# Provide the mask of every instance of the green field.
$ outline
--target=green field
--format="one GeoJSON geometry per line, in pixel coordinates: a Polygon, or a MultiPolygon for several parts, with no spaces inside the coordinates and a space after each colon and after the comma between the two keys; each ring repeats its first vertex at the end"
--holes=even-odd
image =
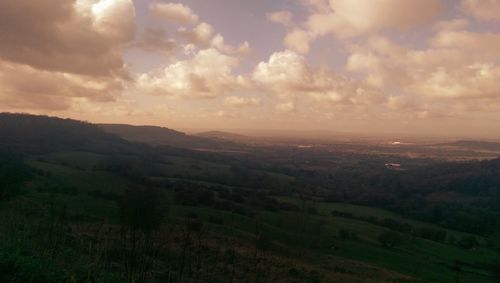
{"type": "MultiPolygon", "coordinates": [[[[273,211],[260,208],[254,201],[245,200],[241,205],[245,211],[253,215],[245,215],[204,205],[183,205],[176,202],[173,189],[164,188],[169,200],[169,218],[171,223],[183,223],[194,217],[203,223],[207,234],[213,234],[245,244],[253,241],[257,229],[269,239],[269,250],[274,256],[291,259],[297,264],[303,264],[311,268],[357,280],[370,276],[375,282],[389,280],[397,281],[450,282],[498,282],[491,275],[488,264],[498,259],[500,255],[483,245],[470,251],[449,243],[428,240],[406,233],[401,233],[402,242],[393,248],[383,247],[377,238],[391,229],[366,220],[370,217],[378,219],[392,219],[412,226],[444,230],[448,236],[459,238],[470,234],[442,228],[437,225],[405,218],[392,212],[377,208],[341,203],[328,203],[323,201],[300,198],[296,196],[274,197],[277,201],[294,205],[300,209],[293,211],[273,211]],[[347,237],[341,237],[342,231],[349,233],[347,237]],[[346,216],[339,216],[339,212],[346,216]]],[[[113,225],[119,222],[117,203],[115,199],[106,199],[95,193],[108,193],[112,196],[119,196],[128,189],[137,186],[125,178],[97,168],[106,159],[105,155],[93,154],[82,152],[65,152],[38,156],[29,161],[29,165],[44,172],[24,187],[24,193],[18,202],[42,207],[54,200],[58,203],[71,208],[68,212],[70,219],[74,219],[74,225],[92,225],[101,221],[113,225]]],[[[154,164],[155,169],[165,170],[166,176],[150,176],[162,180],[189,180],[192,184],[202,186],[215,186],[235,192],[249,189],[200,180],[202,176],[213,174],[229,174],[230,166],[165,155],[162,163],[154,164]]],[[[272,177],[279,180],[283,177],[274,173],[272,177]]],[[[219,200],[220,193],[215,192],[215,199],[219,200]]],[[[478,235],[480,243],[487,241],[478,235]]],[[[135,157],[124,157],[131,160],[135,157]]]]}

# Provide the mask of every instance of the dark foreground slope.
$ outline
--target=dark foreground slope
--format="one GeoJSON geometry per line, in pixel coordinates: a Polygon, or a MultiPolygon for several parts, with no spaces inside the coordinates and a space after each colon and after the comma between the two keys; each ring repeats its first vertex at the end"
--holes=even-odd
{"type": "MultiPolygon", "coordinates": [[[[414,204],[413,210],[421,212],[439,202],[427,196],[457,188],[457,184],[476,184],[478,180],[485,180],[470,192],[479,191],[476,201],[493,201],[496,193],[497,163],[442,164],[409,172],[378,171],[369,166],[357,171],[347,165],[331,170],[327,179],[320,171],[293,170],[270,163],[265,154],[257,154],[259,161],[243,157],[136,144],[104,131],[93,125],[71,120],[35,116],[2,114],[0,118],[0,193],[0,282],[457,282],[497,282],[499,255],[495,230],[470,231],[465,225],[459,232],[448,223],[401,212],[392,204],[380,201],[379,191],[399,200],[406,199],[414,204]],[[370,188],[378,194],[369,195],[370,188]]],[[[448,219],[448,206],[436,208],[435,215],[448,219]]],[[[283,161],[296,153],[283,150],[283,161]]],[[[470,207],[470,203],[456,202],[457,207],[470,207]]],[[[484,206],[488,213],[496,213],[493,207],[484,206]]]]}

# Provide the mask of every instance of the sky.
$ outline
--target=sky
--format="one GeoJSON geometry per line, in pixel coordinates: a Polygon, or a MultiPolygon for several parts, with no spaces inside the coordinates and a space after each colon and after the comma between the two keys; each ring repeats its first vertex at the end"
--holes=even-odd
{"type": "Polygon", "coordinates": [[[324,130],[369,134],[394,133],[500,138],[500,0],[188,0],[174,2],[154,0],[0,0],[0,111],[29,113],[72,118],[91,122],[159,125],[175,129],[324,130]]]}

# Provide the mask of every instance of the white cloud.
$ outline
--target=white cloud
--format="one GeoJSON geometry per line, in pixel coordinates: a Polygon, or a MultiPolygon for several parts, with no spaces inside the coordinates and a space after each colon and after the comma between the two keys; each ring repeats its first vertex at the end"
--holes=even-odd
{"type": "Polygon", "coordinates": [[[248,41],[246,41],[242,43],[237,47],[237,53],[243,55],[248,55],[252,53],[253,52],[251,47],[248,41]]]}
{"type": "Polygon", "coordinates": [[[266,14],[267,19],[272,22],[277,23],[282,25],[287,26],[291,25],[292,23],[293,14],[291,12],[283,10],[284,11],[279,11],[271,13],[266,14]]]}
{"type": "Polygon", "coordinates": [[[187,43],[186,45],[188,49],[193,49],[199,48],[201,49],[214,48],[223,53],[230,55],[249,55],[252,51],[249,43],[245,41],[238,46],[234,46],[225,42],[225,39],[220,33],[214,34],[214,28],[209,24],[203,22],[191,29],[189,29],[182,27],[177,30],[177,36],[183,39],[187,43]]]}
{"type": "Polygon", "coordinates": [[[160,19],[174,22],[180,24],[195,24],[198,20],[198,16],[192,11],[190,7],[179,3],[152,3],[150,6],[150,11],[156,18],[160,19]]]}
{"type": "Polygon", "coordinates": [[[214,31],[213,27],[210,24],[203,22],[191,29],[188,29],[184,27],[180,27],[177,31],[178,36],[184,38],[188,43],[193,44],[197,46],[202,48],[206,48],[210,46],[212,41],[212,38],[214,31]]]}
{"type": "Polygon", "coordinates": [[[354,37],[385,30],[403,30],[411,28],[421,24],[429,23],[440,10],[440,4],[439,0],[422,0],[418,1],[410,0],[373,0],[369,1],[361,0],[330,0],[329,2],[318,0],[303,0],[303,3],[311,8],[311,13],[307,21],[302,24],[300,28],[296,27],[289,31],[285,39],[285,43],[287,47],[301,53],[307,53],[309,49],[310,41],[322,36],[325,36],[330,34],[342,38],[354,37]],[[320,10],[318,7],[324,7],[320,10]]]}
{"type": "Polygon", "coordinates": [[[413,89],[417,94],[426,95],[437,97],[464,98],[500,97],[500,87],[498,83],[500,79],[500,67],[490,64],[475,64],[473,65],[465,66],[459,69],[454,69],[438,68],[423,78],[424,80],[413,85],[413,89]]]}
{"type": "Polygon", "coordinates": [[[388,28],[393,29],[409,28],[419,24],[425,23],[432,19],[436,14],[440,7],[438,0],[422,0],[418,1],[410,0],[373,0],[369,1],[359,0],[330,0],[330,6],[333,12],[332,16],[338,20],[331,22],[330,30],[340,36],[350,36],[379,30],[388,28]]]}
{"type": "Polygon", "coordinates": [[[305,58],[292,51],[287,50],[282,52],[277,52],[271,55],[267,62],[260,62],[255,69],[253,73],[253,79],[257,82],[279,90],[293,90],[302,88],[302,86],[311,82],[313,78],[310,75],[305,58]]]}
{"type": "Polygon", "coordinates": [[[211,98],[224,95],[245,86],[245,81],[243,77],[234,75],[233,70],[238,64],[238,59],[221,53],[213,48],[201,50],[192,58],[187,60],[177,62],[157,71],[140,75],[137,81],[139,90],[147,94],[211,98]]]}
{"type": "Polygon", "coordinates": [[[259,63],[253,73],[253,80],[260,86],[281,96],[304,95],[320,102],[355,104],[367,104],[380,103],[384,101],[385,97],[382,92],[370,88],[350,78],[335,74],[324,68],[316,68],[309,65],[304,57],[292,51],[287,50],[282,52],[277,52],[271,55],[268,61],[259,63]]]}
{"type": "Polygon", "coordinates": [[[481,60],[489,59],[490,60],[497,60],[500,56],[500,33],[484,32],[456,31],[447,30],[446,30],[440,32],[430,40],[433,47],[453,49],[470,52],[467,56],[470,58],[476,57],[480,57],[481,60]]]}
{"type": "Polygon", "coordinates": [[[284,40],[285,46],[289,48],[290,49],[302,54],[307,53],[309,52],[310,46],[310,41],[312,37],[308,32],[308,31],[298,28],[296,28],[289,32],[286,36],[284,40]]]}
{"type": "Polygon", "coordinates": [[[211,46],[215,48],[224,53],[228,54],[247,55],[251,54],[252,50],[248,42],[246,41],[242,43],[237,47],[234,46],[229,44],[227,44],[226,45],[224,37],[220,34],[216,34],[218,35],[214,36],[211,42],[211,46]]]}
{"type": "Polygon", "coordinates": [[[500,56],[499,46],[500,38],[497,34],[485,33],[476,33],[461,31],[442,31],[431,40],[428,48],[420,50],[399,46],[383,38],[368,40],[364,45],[353,48],[347,66],[349,70],[364,73],[368,82],[379,87],[390,88],[396,88],[405,93],[419,97],[436,98],[451,98],[455,100],[466,99],[496,98],[500,97],[500,85],[496,82],[500,81],[500,66],[494,60],[500,56]],[[386,44],[373,44],[377,42],[386,42],[386,44]]]}

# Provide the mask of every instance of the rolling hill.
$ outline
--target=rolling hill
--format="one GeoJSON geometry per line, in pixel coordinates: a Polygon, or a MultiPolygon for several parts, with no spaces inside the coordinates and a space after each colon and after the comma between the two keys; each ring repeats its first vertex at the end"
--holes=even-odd
{"type": "Polygon", "coordinates": [[[235,144],[202,136],[194,136],[190,135],[164,127],[148,126],[137,126],[118,124],[102,124],[97,125],[106,132],[117,135],[129,141],[143,143],[158,146],[169,146],[192,149],[207,148],[218,148],[231,146],[235,146],[235,144]]]}
{"type": "Polygon", "coordinates": [[[96,125],[71,119],[64,119],[53,117],[22,114],[0,113],[0,145],[4,148],[10,148],[24,152],[33,153],[41,153],[54,151],[75,150],[111,151],[123,149],[130,146],[127,141],[115,135],[105,132],[96,125]]]}
{"type": "MultiPolygon", "coordinates": [[[[344,154],[346,162],[333,165],[326,164],[319,170],[309,166],[314,153],[282,148],[254,148],[252,153],[243,156],[191,150],[186,148],[211,145],[223,148],[226,142],[188,135],[160,127],[117,125],[96,125],[68,119],[20,114],[0,114],[0,278],[0,282],[33,282],[34,275],[39,282],[125,282],[137,273],[146,278],[143,282],[334,282],[497,282],[499,250],[498,223],[500,191],[500,160],[427,165],[401,172],[387,171],[376,157],[344,154]],[[306,153],[309,162],[303,164],[296,158],[306,153]],[[140,262],[133,275],[129,273],[133,262],[140,262]],[[184,149],[171,147],[180,143],[184,149]],[[139,242],[130,243],[136,236],[139,242]]],[[[316,156],[334,159],[339,153],[318,152],[316,156]]]]}
{"type": "Polygon", "coordinates": [[[231,141],[244,142],[250,140],[250,137],[243,135],[230,132],[220,131],[209,131],[205,132],[197,133],[195,136],[212,139],[219,140],[227,141],[231,141]]]}

